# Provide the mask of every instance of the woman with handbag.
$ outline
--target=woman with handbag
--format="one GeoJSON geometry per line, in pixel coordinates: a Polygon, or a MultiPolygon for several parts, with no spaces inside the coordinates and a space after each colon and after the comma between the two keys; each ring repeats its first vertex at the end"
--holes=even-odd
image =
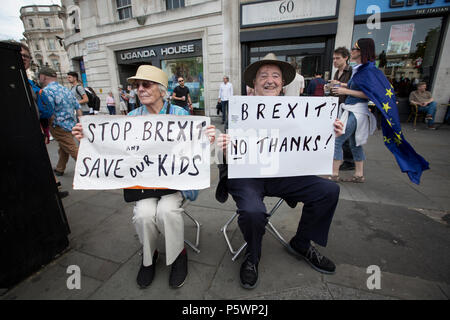
{"type": "MultiPolygon", "coordinates": [[[[167,189],[143,189],[137,186],[138,189],[124,189],[124,197],[126,202],[136,202],[133,212],[133,222],[143,248],[143,257],[140,269],[137,276],[137,283],[141,288],[145,288],[151,284],[155,274],[155,264],[158,257],[157,244],[157,236],[161,233],[165,236],[166,264],[171,266],[169,285],[173,288],[178,288],[183,285],[187,275],[187,253],[184,247],[184,227],[182,202],[183,198],[182,191],[167,189]]],[[[175,105],[171,105],[165,98],[167,94],[168,77],[161,69],[148,65],[143,65],[138,68],[136,75],[126,79],[137,91],[141,106],[127,114],[133,116],[157,114],[189,115],[188,111],[175,105]]],[[[82,127],[79,122],[72,130],[73,135],[79,140],[83,137],[82,127]]],[[[206,131],[212,144],[214,140],[215,127],[210,125],[206,131]]]]}

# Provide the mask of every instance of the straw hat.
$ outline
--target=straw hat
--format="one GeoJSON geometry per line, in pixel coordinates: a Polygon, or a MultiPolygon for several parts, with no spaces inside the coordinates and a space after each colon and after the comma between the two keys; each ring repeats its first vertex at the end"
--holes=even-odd
{"type": "Polygon", "coordinates": [[[269,53],[261,60],[255,62],[248,66],[244,72],[244,81],[247,86],[254,88],[253,81],[256,77],[257,72],[261,66],[269,64],[277,65],[281,69],[283,80],[285,81],[284,86],[292,82],[295,77],[296,73],[295,68],[290,64],[286,62],[278,60],[274,53],[269,53]]]}
{"type": "Polygon", "coordinates": [[[161,69],[154,66],[148,65],[141,65],[138,69],[135,76],[127,78],[127,81],[132,84],[135,80],[145,80],[152,81],[158,83],[162,85],[166,88],[168,87],[168,77],[161,69]]]}

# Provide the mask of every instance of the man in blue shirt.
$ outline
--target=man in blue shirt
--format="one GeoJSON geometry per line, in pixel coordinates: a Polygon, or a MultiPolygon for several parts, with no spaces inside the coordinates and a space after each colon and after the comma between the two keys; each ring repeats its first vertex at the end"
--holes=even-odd
{"type": "Polygon", "coordinates": [[[81,108],[73,93],[66,88],[60,85],[57,81],[57,73],[52,69],[44,66],[39,72],[39,80],[44,89],[43,89],[54,109],[54,116],[51,122],[50,131],[53,137],[58,141],[59,147],[58,153],[59,157],[58,162],[54,171],[57,176],[61,176],[63,175],[70,155],[76,162],[78,151],[78,145],[74,140],[71,132],[76,123],[75,112],[76,110],[78,116],[82,116],[81,108]]]}

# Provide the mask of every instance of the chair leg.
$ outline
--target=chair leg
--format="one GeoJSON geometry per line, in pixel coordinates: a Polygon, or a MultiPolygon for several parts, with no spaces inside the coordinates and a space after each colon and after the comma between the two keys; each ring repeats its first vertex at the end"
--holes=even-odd
{"type": "Polygon", "coordinates": [[[406,121],[406,123],[408,123],[412,117],[413,115],[414,114],[410,113],[406,121]]]}
{"type": "Polygon", "coordinates": [[[196,253],[200,253],[200,251],[198,248],[199,245],[200,231],[201,224],[195,219],[184,209],[184,213],[191,219],[196,226],[196,238],[195,245],[190,242],[190,241],[185,239],[184,242],[192,248],[196,253]]]}
{"type": "Polygon", "coordinates": [[[287,248],[289,245],[286,241],[278,231],[272,224],[269,220],[268,225],[269,226],[266,226],[267,231],[268,231],[283,245],[287,248]]]}
{"type": "MultiPolygon", "coordinates": [[[[243,250],[247,246],[247,242],[244,242],[238,250],[234,250],[232,246],[229,238],[227,232],[228,227],[237,216],[237,212],[235,212],[231,218],[224,225],[221,230],[223,233],[227,244],[232,255],[233,253],[232,261],[235,261],[239,256],[243,250]]],[[[283,246],[288,247],[288,243],[286,241],[282,236],[276,229],[269,220],[266,226],[266,230],[276,238],[283,246]]],[[[282,204],[284,201],[283,199],[279,199],[279,200],[272,209],[269,213],[269,219],[274,215],[277,210],[282,204]]]]}
{"type": "Polygon", "coordinates": [[[184,242],[185,243],[194,250],[197,254],[200,253],[200,250],[198,249],[200,237],[200,230],[201,224],[194,218],[190,215],[184,207],[188,201],[185,199],[183,199],[181,206],[186,216],[192,220],[196,227],[196,237],[195,244],[194,244],[188,240],[185,239],[184,242]]]}
{"type": "Polygon", "coordinates": [[[238,215],[236,211],[233,215],[226,223],[222,228],[221,230],[223,233],[228,246],[230,251],[233,254],[235,254],[239,251],[234,250],[232,246],[229,238],[227,234],[227,229],[228,227],[231,223],[237,216],[238,215]]]}

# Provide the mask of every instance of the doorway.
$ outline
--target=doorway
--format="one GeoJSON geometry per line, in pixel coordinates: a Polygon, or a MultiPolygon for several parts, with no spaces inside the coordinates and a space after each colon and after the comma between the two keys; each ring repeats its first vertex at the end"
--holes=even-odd
{"type": "Polygon", "coordinates": [[[332,49],[334,45],[334,38],[326,37],[309,37],[307,38],[300,38],[277,40],[262,41],[243,43],[244,71],[246,66],[252,63],[260,60],[269,53],[274,53],[279,60],[291,63],[295,67],[300,68],[300,74],[305,78],[305,87],[307,87],[309,81],[313,79],[316,71],[322,72],[325,78],[329,77],[331,68],[332,58],[330,55],[330,48],[332,49]]]}

